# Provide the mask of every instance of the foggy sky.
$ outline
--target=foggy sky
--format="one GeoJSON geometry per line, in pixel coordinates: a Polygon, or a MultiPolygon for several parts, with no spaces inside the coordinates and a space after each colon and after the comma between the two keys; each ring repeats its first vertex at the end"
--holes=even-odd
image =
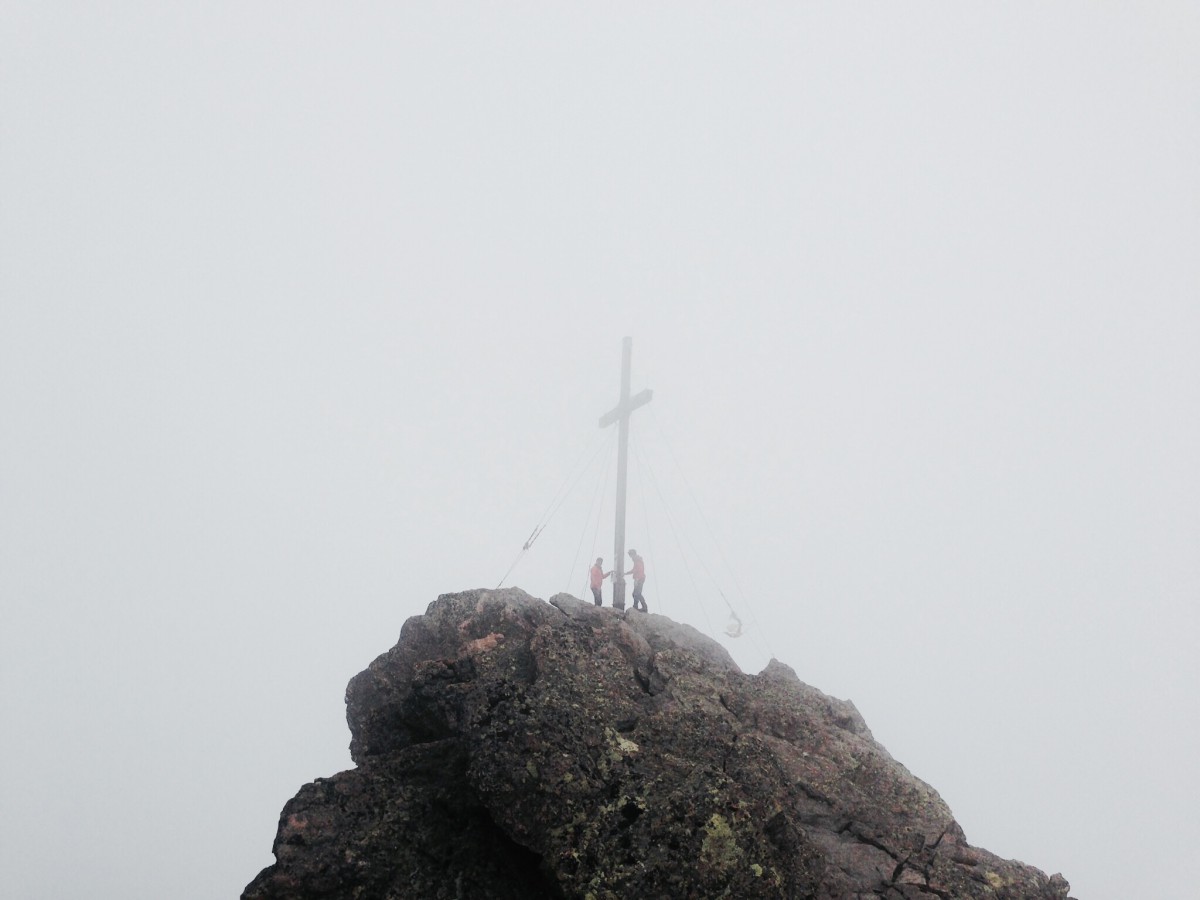
{"type": "MultiPolygon", "coordinates": [[[[647,555],[649,607],[721,638],[730,600],[748,633],[725,644],[747,672],[778,656],[807,683],[857,704],[879,742],[945,798],[972,843],[1066,876],[1080,900],[1180,895],[1200,834],[1192,806],[1200,791],[1200,473],[1200,14],[1194,4],[660,4],[647,7],[269,3],[89,5],[5,2],[0,47],[0,894],[32,900],[232,897],[266,864],[280,809],[304,782],[350,767],[343,688],[441,593],[496,585],[560,487],[604,438],[596,420],[617,401],[621,337],[633,335],[633,389],[653,388],[654,402],[634,415],[628,543],[647,555]]],[[[506,581],[540,597],[583,588],[588,555],[612,558],[611,495],[596,515],[597,461],[506,581]]]]}

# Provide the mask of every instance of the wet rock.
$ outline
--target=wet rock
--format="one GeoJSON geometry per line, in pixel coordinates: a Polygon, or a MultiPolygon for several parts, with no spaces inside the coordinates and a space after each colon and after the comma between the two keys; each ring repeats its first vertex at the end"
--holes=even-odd
{"type": "Polygon", "coordinates": [[[600,608],[561,593],[545,602],[511,589],[444,595],[404,625],[399,642],[350,682],[345,695],[355,769],[305,786],[283,809],[274,848],[276,861],[247,887],[242,900],[402,900],[544,898],[923,898],[1066,899],[1066,880],[970,846],[943,800],[878,745],[853,704],[826,696],[774,660],[760,675],[743,674],[718,642],[662,616],[600,608]]]}

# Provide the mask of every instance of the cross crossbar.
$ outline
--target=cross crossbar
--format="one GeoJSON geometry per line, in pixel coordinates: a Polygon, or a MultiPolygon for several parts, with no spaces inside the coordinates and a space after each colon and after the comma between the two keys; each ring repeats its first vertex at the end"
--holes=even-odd
{"type": "Polygon", "coordinates": [[[647,389],[629,398],[626,405],[619,405],[600,418],[599,427],[603,428],[615,422],[624,415],[628,415],[636,409],[648,403],[652,398],[654,391],[647,389]]]}

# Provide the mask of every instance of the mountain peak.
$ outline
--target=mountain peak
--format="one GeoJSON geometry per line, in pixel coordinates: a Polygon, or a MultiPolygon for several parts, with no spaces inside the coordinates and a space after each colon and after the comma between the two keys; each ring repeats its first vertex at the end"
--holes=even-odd
{"type": "Polygon", "coordinates": [[[1009,898],[1063,900],[1070,890],[1064,879],[970,846],[944,801],[878,745],[855,706],[804,684],[790,667],[774,660],[758,675],[744,674],[721,645],[687,625],[659,615],[599,608],[563,593],[543,601],[514,588],[445,594],[404,625],[398,643],[350,682],[345,695],[355,769],[304,786],[283,810],[274,848],[276,860],[245,889],[243,900],[478,898],[484,900],[663,898],[1009,898]]]}

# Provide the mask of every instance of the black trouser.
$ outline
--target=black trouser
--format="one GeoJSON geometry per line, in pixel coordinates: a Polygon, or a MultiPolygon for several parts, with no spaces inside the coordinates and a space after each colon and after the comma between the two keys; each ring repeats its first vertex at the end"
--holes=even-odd
{"type": "Polygon", "coordinates": [[[642,593],[642,587],[645,581],[635,581],[632,597],[635,610],[648,611],[648,608],[642,593]]]}
{"type": "Polygon", "coordinates": [[[591,589],[594,597],[594,601],[596,606],[602,606],[602,597],[600,588],[593,587],[591,589]]]}

